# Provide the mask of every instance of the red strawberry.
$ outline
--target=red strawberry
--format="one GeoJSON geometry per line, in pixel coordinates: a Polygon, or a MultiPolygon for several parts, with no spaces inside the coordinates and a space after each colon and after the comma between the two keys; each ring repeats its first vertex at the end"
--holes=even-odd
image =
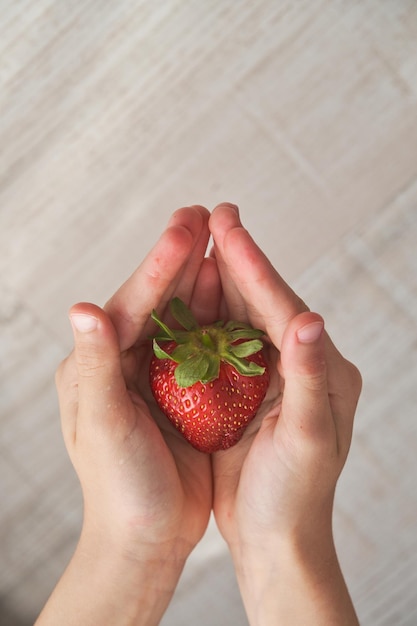
{"type": "Polygon", "coordinates": [[[254,417],[265,396],[269,382],[269,372],[262,352],[263,344],[260,338],[264,333],[240,322],[230,321],[226,323],[220,322],[200,327],[192,314],[178,297],[171,301],[171,314],[186,330],[172,330],[163,323],[153,310],[152,317],[162,331],[153,341],[154,353],[150,366],[150,386],[157,403],[162,411],[189,442],[200,451],[210,453],[231,447],[239,441],[246,427],[254,417]],[[164,349],[159,346],[163,341],[164,349]]]}

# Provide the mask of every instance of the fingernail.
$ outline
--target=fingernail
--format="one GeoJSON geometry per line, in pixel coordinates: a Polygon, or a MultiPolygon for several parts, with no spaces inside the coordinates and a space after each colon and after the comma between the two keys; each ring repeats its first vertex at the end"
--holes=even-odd
{"type": "Polygon", "coordinates": [[[72,324],[77,331],[83,333],[88,333],[93,331],[97,328],[98,324],[98,319],[92,315],[80,314],[71,314],[70,319],[72,324]]]}
{"type": "Polygon", "coordinates": [[[240,214],[238,205],[237,205],[233,203],[226,202],[222,204],[224,205],[222,206],[226,206],[234,211],[237,215],[239,218],[239,214],[240,214]]]}
{"type": "Polygon", "coordinates": [[[297,331],[297,336],[300,343],[312,343],[318,340],[322,333],[324,326],[323,322],[317,321],[318,322],[313,322],[304,326],[297,331]]]}
{"type": "Polygon", "coordinates": [[[236,204],[228,202],[222,202],[216,206],[214,210],[215,211],[218,209],[223,208],[221,209],[227,208],[233,210],[238,217],[239,217],[239,208],[236,204]]]}

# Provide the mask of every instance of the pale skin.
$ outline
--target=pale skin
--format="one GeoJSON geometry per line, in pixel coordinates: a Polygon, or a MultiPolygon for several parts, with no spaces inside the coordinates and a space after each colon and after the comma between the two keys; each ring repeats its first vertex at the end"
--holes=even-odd
{"type": "Polygon", "coordinates": [[[137,270],[102,309],[86,302],[75,305],[70,312],[76,348],[57,370],[57,382],[64,440],[83,489],[84,519],[80,540],[72,559],[38,619],[37,625],[158,625],[173,594],[186,559],[205,532],[211,510],[229,548],[249,622],[258,626],[310,624],[314,626],[356,626],[358,622],[339,566],[332,536],[332,516],[334,491],[349,450],[353,419],[362,381],[356,368],[339,354],[324,329],[322,317],[310,311],[281,278],[241,224],[238,210],[233,205],[221,204],[210,214],[204,207],[188,207],[175,212],[161,238],[137,270]],[[209,456],[193,449],[157,410],[148,386],[149,335],[154,329],[149,314],[154,307],[169,322],[167,306],[174,294],[188,303],[201,323],[227,318],[247,321],[265,331],[272,374],[269,392],[256,418],[236,447],[209,456]],[[205,257],[210,233],[214,240],[214,250],[205,257]]]}

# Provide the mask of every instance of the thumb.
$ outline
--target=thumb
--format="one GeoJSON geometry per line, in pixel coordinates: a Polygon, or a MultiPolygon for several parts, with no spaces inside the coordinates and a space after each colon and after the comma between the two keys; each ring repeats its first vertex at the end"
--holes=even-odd
{"type": "Polygon", "coordinates": [[[328,395],[324,324],[323,319],[316,313],[305,312],[298,315],[291,320],[284,332],[281,349],[280,373],[284,380],[284,389],[281,413],[278,425],[284,427],[297,439],[304,436],[310,440],[320,439],[334,429],[334,425],[330,407],[328,395]]]}
{"type": "Polygon", "coordinates": [[[115,402],[125,395],[126,387],[122,374],[120,352],[118,336],[110,319],[104,311],[95,305],[86,303],[81,303],[72,307],[69,314],[73,330],[75,343],[74,352],[77,373],[79,414],[85,408],[89,414],[99,413],[103,416],[115,402]]]}

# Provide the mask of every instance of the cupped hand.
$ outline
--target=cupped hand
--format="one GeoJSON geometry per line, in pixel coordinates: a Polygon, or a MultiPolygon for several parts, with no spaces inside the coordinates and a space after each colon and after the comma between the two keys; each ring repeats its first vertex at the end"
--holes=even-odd
{"type": "Polygon", "coordinates": [[[324,321],[318,314],[309,312],[305,304],[285,283],[242,225],[236,208],[231,205],[220,205],[212,214],[209,225],[215,242],[214,255],[217,261],[223,290],[222,303],[223,314],[234,319],[244,320],[265,331],[271,370],[270,388],[256,419],[252,422],[240,443],[228,451],[216,453],[213,458],[214,498],[214,512],[219,529],[233,550],[239,551],[243,544],[268,545],[267,537],[287,537],[298,532],[316,534],[325,530],[331,537],[331,515],[335,486],[347,456],[351,438],[353,418],[361,387],[361,379],[356,367],[342,357],[324,330],[324,321]]]}
{"type": "Polygon", "coordinates": [[[216,316],[220,297],[217,269],[213,259],[204,259],[208,238],[208,211],[201,207],[188,207],[176,212],[159,240],[142,264],[102,309],[91,304],[79,303],[69,311],[75,338],[75,350],[60,366],[56,374],[65,442],[82,487],[84,502],[84,527],[101,536],[105,542],[122,542],[129,551],[142,553],[145,545],[159,549],[165,546],[179,561],[184,560],[202,535],[208,522],[212,501],[210,457],[193,450],[160,413],[149,390],[148,373],[151,344],[149,334],[154,330],[149,316],[154,307],[161,316],[166,316],[167,305],[173,295],[178,295],[191,306],[197,316],[216,316]]]}

